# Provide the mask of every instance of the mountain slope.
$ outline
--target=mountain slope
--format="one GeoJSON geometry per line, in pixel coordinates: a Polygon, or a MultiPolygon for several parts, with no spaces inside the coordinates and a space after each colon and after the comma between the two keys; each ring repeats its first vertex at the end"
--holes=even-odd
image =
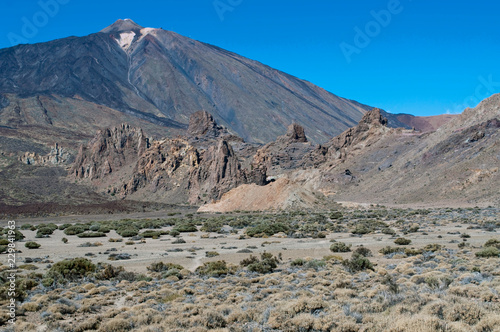
{"type": "MultiPolygon", "coordinates": [[[[34,45],[21,45],[0,51],[0,123],[7,123],[3,109],[8,104],[22,103],[25,98],[53,98],[66,103],[82,100],[90,105],[103,106],[138,118],[164,128],[167,135],[174,135],[187,128],[188,117],[196,111],[205,110],[212,114],[218,122],[247,141],[264,142],[272,141],[293,122],[300,123],[308,132],[311,141],[321,142],[357,123],[368,107],[353,101],[338,97],[312,84],[215,46],[196,41],[169,31],[142,27],[129,20],[120,20],[100,32],[83,37],[71,37],[34,45]]],[[[46,127],[57,126],[46,120],[65,116],[46,106],[44,119],[46,127]]],[[[89,114],[98,118],[99,110],[95,107],[87,107],[89,114]]],[[[117,121],[116,126],[125,121],[117,121]]]]}

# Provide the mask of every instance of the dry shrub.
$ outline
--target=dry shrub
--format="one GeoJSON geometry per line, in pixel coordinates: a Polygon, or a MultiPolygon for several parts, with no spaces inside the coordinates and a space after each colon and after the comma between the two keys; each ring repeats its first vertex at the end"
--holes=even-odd
{"type": "Polygon", "coordinates": [[[129,309],[126,308],[113,308],[108,310],[101,316],[104,318],[114,318],[118,316],[120,314],[129,309]]]}
{"type": "Polygon", "coordinates": [[[18,332],[25,332],[36,331],[38,330],[38,326],[32,323],[28,322],[16,321],[16,323],[13,331],[18,332]]]}
{"type": "Polygon", "coordinates": [[[161,322],[163,318],[163,314],[162,316],[158,311],[151,308],[142,308],[138,311],[135,306],[133,309],[134,310],[134,314],[132,315],[131,320],[134,324],[134,326],[157,324],[161,322]]]}
{"type": "Polygon", "coordinates": [[[96,287],[95,284],[91,283],[87,283],[89,284],[85,284],[83,287],[86,291],[87,289],[87,291],[92,289],[96,287]]]}
{"type": "Polygon", "coordinates": [[[210,329],[221,328],[226,327],[227,323],[225,319],[219,312],[215,311],[208,311],[203,315],[202,320],[203,326],[210,329]]]}
{"type": "Polygon", "coordinates": [[[387,331],[392,332],[429,332],[446,331],[445,326],[437,317],[419,314],[420,315],[402,315],[397,317],[395,321],[391,322],[387,327],[387,331]]]}
{"type": "Polygon", "coordinates": [[[248,312],[242,310],[238,308],[234,310],[228,315],[227,319],[227,323],[229,324],[236,323],[246,323],[251,322],[251,318],[248,313],[248,312]]]}
{"type": "Polygon", "coordinates": [[[82,332],[92,330],[97,330],[99,327],[100,322],[100,318],[98,317],[88,317],[82,322],[74,327],[73,332],[82,332]]]}
{"type": "Polygon", "coordinates": [[[284,328],[285,331],[293,331],[291,328],[292,318],[300,314],[315,314],[328,308],[328,304],[319,297],[304,296],[293,302],[290,301],[286,302],[277,302],[275,305],[275,309],[270,312],[269,318],[268,322],[272,328],[279,329],[284,328]],[[285,322],[287,322],[285,325],[281,325],[285,322]]]}
{"type": "Polygon", "coordinates": [[[76,312],[76,308],[77,307],[64,304],[57,303],[50,306],[47,311],[52,313],[54,314],[59,313],[63,315],[70,314],[72,314],[76,312]]]}
{"type": "Polygon", "coordinates": [[[460,321],[470,325],[476,324],[484,315],[484,310],[475,303],[473,302],[459,302],[452,304],[450,303],[445,309],[444,314],[444,318],[449,321],[455,322],[456,321],[460,321]]]}
{"type": "MultiPolygon", "coordinates": [[[[447,329],[448,331],[459,332],[471,332],[471,326],[462,322],[448,322],[447,325],[447,329]]],[[[472,330],[475,331],[477,330],[472,330]]]]}
{"type": "Polygon", "coordinates": [[[105,293],[109,290],[108,289],[106,286],[99,286],[101,287],[94,288],[90,290],[89,291],[87,294],[90,295],[104,294],[105,293]]]}
{"type": "Polygon", "coordinates": [[[40,303],[36,302],[27,302],[29,303],[24,303],[21,308],[22,310],[30,312],[34,312],[38,311],[41,307],[40,303]]]}
{"type": "Polygon", "coordinates": [[[486,332],[499,332],[500,330],[500,315],[497,314],[499,313],[491,313],[484,316],[475,327],[476,327],[477,331],[486,332]]]}
{"type": "Polygon", "coordinates": [[[444,315],[444,311],[447,306],[449,305],[447,301],[442,300],[439,300],[431,302],[424,307],[422,311],[425,315],[426,314],[438,317],[438,318],[443,319],[444,315]]]}
{"type": "Polygon", "coordinates": [[[315,322],[315,318],[313,315],[306,313],[302,313],[286,321],[281,327],[283,331],[291,332],[300,331],[310,331],[314,330],[315,322]]]}
{"type": "Polygon", "coordinates": [[[131,321],[126,319],[120,318],[114,318],[101,324],[99,331],[102,332],[119,332],[128,331],[133,329],[133,325],[131,321]]]}
{"type": "Polygon", "coordinates": [[[328,304],[319,297],[301,297],[303,298],[299,298],[297,302],[293,303],[290,308],[293,310],[293,313],[312,313],[318,310],[322,310],[326,308],[328,308],[328,304]]]}
{"type": "Polygon", "coordinates": [[[357,295],[357,291],[353,290],[354,289],[342,288],[339,288],[335,289],[333,293],[334,293],[336,299],[348,300],[355,297],[357,295]]]}
{"type": "Polygon", "coordinates": [[[467,285],[463,286],[458,286],[450,287],[449,289],[449,293],[455,295],[462,297],[469,298],[480,298],[482,294],[481,295],[482,288],[477,286],[478,285],[467,285]]]}

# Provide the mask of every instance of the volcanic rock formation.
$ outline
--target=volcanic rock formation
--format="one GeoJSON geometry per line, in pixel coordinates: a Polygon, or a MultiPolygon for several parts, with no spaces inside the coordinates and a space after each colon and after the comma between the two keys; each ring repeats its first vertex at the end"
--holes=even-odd
{"type": "Polygon", "coordinates": [[[150,147],[149,139],[145,137],[141,129],[131,127],[127,124],[123,124],[119,127],[109,128],[98,132],[95,138],[86,146],[82,145],[76,157],[75,162],[70,171],[76,178],[86,178],[92,180],[101,179],[116,169],[135,161],[150,147]]]}
{"type": "Polygon", "coordinates": [[[228,134],[227,130],[223,127],[218,125],[211,114],[205,111],[199,111],[194,113],[190,117],[189,122],[189,126],[187,132],[188,136],[195,137],[201,137],[216,138],[221,136],[224,134],[228,134]]]}

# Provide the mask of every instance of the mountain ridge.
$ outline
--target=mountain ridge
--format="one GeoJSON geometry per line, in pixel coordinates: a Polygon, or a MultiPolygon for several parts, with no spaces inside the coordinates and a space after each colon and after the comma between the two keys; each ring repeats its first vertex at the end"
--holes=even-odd
{"type": "Polygon", "coordinates": [[[81,98],[85,101],[111,108],[173,130],[186,128],[190,114],[200,110],[208,111],[223,125],[246,140],[264,143],[274,140],[292,121],[300,122],[310,133],[311,141],[321,141],[355,124],[370,107],[332,94],[308,82],[216,46],[190,39],[171,31],[151,28],[144,28],[130,20],[120,20],[99,32],[83,37],[70,37],[32,45],[22,45],[0,50],[0,73],[4,78],[0,83],[0,95],[11,94],[20,99],[42,95],[57,95],[63,98],[81,98]]]}

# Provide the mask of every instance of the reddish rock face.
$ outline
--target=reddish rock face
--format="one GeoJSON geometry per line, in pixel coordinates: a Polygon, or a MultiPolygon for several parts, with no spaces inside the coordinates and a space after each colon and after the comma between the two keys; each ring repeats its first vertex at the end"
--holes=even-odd
{"type": "Polygon", "coordinates": [[[141,129],[136,128],[132,128],[128,125],[122,123],[121,127],[110,128],[99,131],[92,141],[86,146],[81,146],[79,152],[73,165],[70,170],[70,174],[78,178],[87,178],[91,180],[99,179],[112,172],[116,169],[137,160],[141,154],[145,152],[150,146],[149,139],[145,137],[141,129]]]}
{"type": "Polygon", "coordinates": [[[219,199],[224,193],[241,184],[254,183],[263,186],[266,182],[266,170],[259,168],[248,170],[242,168],[239,157],[234,151],[230,142],[242,143],[229,134],[220,139],[216,137],[227,133],[223,127],[217,125],[212,116],[205,112],[197,112],[191,117],[189,133],[199,138],[187,140],[187,138],[166,139],[151,142],[145,137],[140,129],[126,125],[116,128],[106,129],[98,132],[88,145],[82,146],[70,171],[71,176],[82,179],[88,179],[101,188],[105,185],[113,187],[107,191],[125,196],[148,192],[161,194],[175,191],[175,194],[192,203],[204,202],[219,199]]]}
{"type": "Polygon", "coordinates": [[[189,177],[189,183],[188,188],[190,193],[189,200],[193,203],[198,201],[204,195],[208,195],[210,199],[219,199],[222,194],[239,185],[247,182],[247,178],[245,172],[241,169],[241,165],[231,146],[224,140],[220,140],[217,144],[212,146],[201,155],[199,167],[193,169],[189,177]]]}
{"type": "Polygon", "coordinates": [[[153,143],[152,146],[141,155],[136,163],[132,173],[132,177],[122,188],[122,193],[127,194],[132,194],[142,188],[147,187],[150,191],[154,193],[161,189],[166,190],[172,190],[175,185],[186,171],[198,166],[199,160],[199,152],[184,139],[172,139],[153,143]]]}

